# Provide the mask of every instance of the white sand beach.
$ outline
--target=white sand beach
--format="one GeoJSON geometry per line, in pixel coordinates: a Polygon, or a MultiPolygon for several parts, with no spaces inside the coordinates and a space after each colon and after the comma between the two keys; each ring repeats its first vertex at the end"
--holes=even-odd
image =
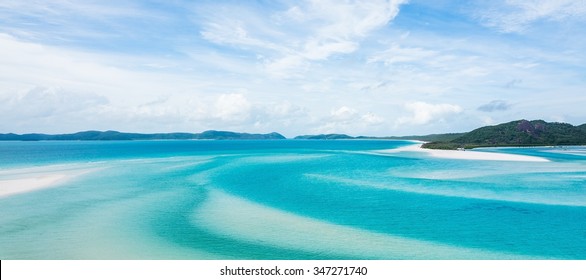
{"type": "Polygon", "coordinates": [[[97,170],[95,169],[83,169],[71,170],[66,169],[64,170],[47,171],[24,173],[20,170],[15,170],[11,172],[2,172],[0,179],[0,198],[23,193],[35,191],[42,189],[54,187],[71,179],[77,176],[97,170]]]}
{"type": "Polygon", "coordinates": [[[487,152],[464,150],[443,150],[427,149],[421,148],[422,144],[418,143],[418,144],[411,145],[395,149],[377,151],[384,153],[418,152],[425,153],[433,157],[450,159],[469,160],[481,160],[504,161],[513,161],[536,162],[549,162],[549,160],[544,158],[532,156],[520,155],[501,153],[487,152]]]}

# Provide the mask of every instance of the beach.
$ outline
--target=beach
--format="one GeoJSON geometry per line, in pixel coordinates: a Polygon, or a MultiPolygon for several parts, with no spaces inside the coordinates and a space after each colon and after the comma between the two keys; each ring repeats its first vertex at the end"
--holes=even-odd
{"type": "Polygon", "coordinates": [[[479,160],[502,161],[540,162],[549,162],[549,160],[544,158],[532,156],[512,154],[475,151],[465,150],[446,150],[428,149],[422,148],[422,143],[417,143],[419,144],[410,145],[394,149],[378,151],[379,152],[387,154],[391,154],[407,152],[425,153],[432,157],[448,159],[467,160],[479,160]]]}

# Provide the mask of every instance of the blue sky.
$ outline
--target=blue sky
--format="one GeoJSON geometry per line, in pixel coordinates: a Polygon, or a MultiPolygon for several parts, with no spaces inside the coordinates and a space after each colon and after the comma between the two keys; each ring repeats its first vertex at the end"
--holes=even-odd
{"type": "Polygon", "coordinates": [[[468,131],[481,126],[525,118],[583,124],[586,119],[586,1],[547,0],[465,1],[407,1],[395,0],[351,1],[317,0],[297,1],[75,1],[0,1],[0,133],[62,133],[93,129],[144,132],[201,131],[211,129],[256,132],[278,131],[289,137],[300,134],[331,133],[384,136],[468,131]]]}

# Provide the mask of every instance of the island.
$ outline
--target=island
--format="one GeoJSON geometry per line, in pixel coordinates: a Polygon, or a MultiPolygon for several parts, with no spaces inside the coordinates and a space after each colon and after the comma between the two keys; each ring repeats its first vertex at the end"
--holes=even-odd
{"type": "Polygon", "coordinates": [[[449,141],[458,138],[466,133],[446,133],[444,134],[415,135],[407,136],[385,136],[381,137],[371,136],[351,136],[344,134],[329,134],[307,135],[296,136],[294,139],[309,140],[342,140],[355,139],[359,140],[363,139],[370,140],[415,140],[427,142],[436,141],[449,141]]]}
{"type": "Polygon", "coordinates": [[[275,132],[264,134],[258,134],[242,133],[227,131],[208,130],[201,133],[157,133],[153,134],[129,133],[114,131],[86,131],[69,134],[40,134],[36,133],[28,134],[16,134],[12,133],[4,134],[0,134],[0,141],[41,141],[70,140],[90,141],[113,140],[274,140],[287,139],[282,135],[275,132]]]}
{"type": "Polygon", "coordinates": [[[480,147],[532,146],[556,146],[579,145],[586,145],[586,124],[575,126],[567,123],[549,122],[538,120],[529,121],[524,119],[492,126],[487,126],[479,128],[464,134],[451,140],[435,141],[423,144],[421,147],[431,149],[446,149],[450,150],[463,149],[468,149],[480,147]]]}
{"type": "MultiPolygon", "coordinates": [[[[482,147],[527,146],[541,146],[586,145],[586,124],[575,126],[567,123],[549,122],[541,120],[519,120],[492,126],[485,126],[466,133],[453,133],[422,135],[374,137],[370,136],[352,136],[345,134],[332,134],[302,135],[294,137],[295,140],[334,140],[365,139],[388,140],[416,140],[425,142],[421,148],[452,150],[482,147]]],[[[264,134],[256,134],[225,131],[210,130],[199,133],[187,133],[183,132],[169,133],[155,133],[149,134],[112,131],[96,131],[92,130],[68,134],[41,134],[37,133],[23,134],[16,134],[12,133],[0,134],[0,141],[51,141],[66,140],[73,141],[130,140],[280,140],[287,139],[282,134],[275,132],[264,134]]]]}
{"type": "Polygon", "coordinates": [[[303,135],[297,136],[293,139],[313,140],[331,140],[350,139],[354,139],[356,138],[345,134],[320,134],[318,135],[303,135]]]}

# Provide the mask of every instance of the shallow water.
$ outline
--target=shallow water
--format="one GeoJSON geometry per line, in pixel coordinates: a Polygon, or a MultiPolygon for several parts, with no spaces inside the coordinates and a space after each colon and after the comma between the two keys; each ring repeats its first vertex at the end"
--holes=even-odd
{"type": "Polygon", "coordinates": [[[406,141],[284,141],[206,141],[0,142],[0,181],[18,176],[57,173],[69,170],[92,170],[54,187],[0,198],[0,259],[416,259],[586,259],[586,158],[583,147],[482,149],[488,152],[501,152],[545,157],[551,162],[511,162],[430,158],[424,153],[402,153],[384,154],[376,152],[412,144],[406,141]]]}

